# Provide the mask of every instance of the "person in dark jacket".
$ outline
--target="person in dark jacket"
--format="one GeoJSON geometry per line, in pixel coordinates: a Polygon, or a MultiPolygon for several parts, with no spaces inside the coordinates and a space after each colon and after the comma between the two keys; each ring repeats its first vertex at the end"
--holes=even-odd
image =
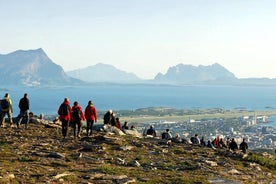
{"type": "Polygon", "coordinates": [[[233,138],[229,145],[229,149],[233,151],[238,150],[238,146],[234,138],[233,138]]]}
{"type": "Polygon", "coordinates": [[[28,95],[29,94],[25,93],[23,98],[20,99],[19,104],[20,113],[19,115],[19,119],[17,123],[17,128],[20,128],[20,125],[24,117],[26,117],[26,120],[25,129],[28,129],[29,125],[29,110],[30,104],[29,100],[28,95]]]}
{"type": "Polygon", "coordinates": [[[114,114],[112,110],[109,110],[109,112],[108,110],[104,116],[103,121],[104,119],[104,124],[106,125],[110,125],[115,126],[115,118],[114,114]]]}
{"type": "Polygon", "coordinates": [[[88,104],[85,109],[85,116],[87,124],[86,131],[86,133],[87,137],[92,135],[93,126],[94,122],[97,122],[98,117],[96,108],[95,107],[91,100],[88,103],[88,104]]]}
{"type": "Polygon", "coordinates": [[[82,120],[85,120],[85,118],[82,108],[78,103],[76,100],[74,103],[74,106],[72,107],[71,116],[71,122],[72,122],[74,138],[79,137],[80,137],[80,131],[82,126],[81,123],[82,120]],[[76,132],[76,126],[78,126],[77,133],[76,132]]]}
{"type": "Polygon", "coordinates": [[[156,132],[153,126],[151,125],[149,129],[147,130],[146,135],[150,135],[154,137],[156,137],[156,132]]]}
{"type": "Polygon", "coordinates": [[[243,153],[247,153],[246,152],[248,148],[248,144],[244,141],[246,140],[244,138],[243,140],[239,147],[240,147],[240,151],[241,149],[243,153]]]}
{"type": "Polygon", "coordinates": [[[69,123],[71,119],[71,108],[70,103],[68,98],[65,98],[63,103],[60,106],[58,110],[59,118],[62,123],[62,134],[64,140],[66,138],[68,129],[69,123]]]}

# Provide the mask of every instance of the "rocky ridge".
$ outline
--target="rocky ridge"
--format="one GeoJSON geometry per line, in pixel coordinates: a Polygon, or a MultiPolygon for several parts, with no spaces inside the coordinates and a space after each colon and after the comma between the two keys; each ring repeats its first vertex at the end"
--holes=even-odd
{"type": "Polygon", "coordinates": [[[141,134],[128,135],[110,127],[104,128],[100,125],[96,125],[95,128],[100,127],[98,132],[95,130],[92,137],[85,137],[84,133],[80,139],[73,139],[70,128],[69,136],[66,140],[62,140],[60,127],[60,123],[32,118],[29,129],[19,129],[7,126],[1,127],[0,140],[0,183],[125,183],[195,183],[199,184],[204,183],[220,183],[224,184],[237,183],[276,183],[275,156],[269,155],[263,156],[275,164],[270,167],[264,164],[255,162],[249,159],[249,155],[244,155],[240,153],[233,153],[225,149],[221,149],[213,150],[209,148],[204,148],[187,144],[167,144],[167,142],[157,138],[138,136],[141,134]]]}

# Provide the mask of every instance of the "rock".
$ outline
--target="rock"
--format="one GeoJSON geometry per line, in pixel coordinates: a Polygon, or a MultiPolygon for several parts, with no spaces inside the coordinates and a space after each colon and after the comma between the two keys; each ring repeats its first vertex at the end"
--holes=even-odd
{"type": "Polygon", "coordinates": [[[136,160],[133,161],[133,166],[140,167],[142,165],[136,160]]]}
{"type": "Polygon", "coordinates": [[[108,133],[113,133],[117,135],[125,135],[125,133],[116,127],[114,126],[108,125],[104,125],[103,128],[104,131],[108,133]]]}
{"type": "Polygon", "coordinates": [[[241,174],[238,170],[234,169],[230,169],[232,170],[228,171],[229,174],[233,174],[237,175],[241,174]]]}
{"type": "Polygon", "coordinates": [[[209,165],[213,167],[218,166],[218,164],[216,162],[212,161],[210,161],[206,160],[205,163],[207,163],[209,165]]]}
{"type": "Polygon", "coordinates": [[[54,179],[58,179],[64,177],[64,176],[73,175],[69,173],[64,172],[66,173],[59,174],[53,177],[54,179]]]}
{"type": "Polygon", "coordinates": [[[63,154],[55,152],[53,152],[49,154],[48,157],[53,158],[65,158],[65,156],[63,154]]]}
{"type": "Polygon", "coordinates": [[[120,165],[125,165],[125,160],[120,158],[117,158],[117,164],[120,165]]]}
{"type": "Polygon", "coordinates": [[[133,137],[142,138],[143,137],[142,133],[140,133],[136,130],[124,130],[124,133],[128,135],[132,135],[133,137]]]}
{"type": "Polygon", "coordinates": [[[130,150],[134,149],[133,148],[133,146],[129,146],[125,145],[121,147],[120,148],[120,149],[125,151],[130,150]]]}

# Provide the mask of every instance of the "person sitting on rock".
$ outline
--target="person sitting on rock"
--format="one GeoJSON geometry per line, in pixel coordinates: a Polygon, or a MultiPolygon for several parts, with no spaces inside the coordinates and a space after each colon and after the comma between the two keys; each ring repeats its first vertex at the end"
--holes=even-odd
{"type": "Polygon", "coordinates": [[[227,146],[223,139],[224,138],[220,138],[219,143],[219,147],[222,148],[227,148],[227,146]]]}
{"type": "Polygon", "coordinates": [[[238,150],[238,146],[234,138],[233,138],[230,143],[229,145],[229,149],[233,151],[238,150]]]}
{"type": "Polygon", "coordinates": [[[106,112],[106,115],[105,113],[103,120],[105,121],[103,121],[105,125],[110,125],[115,126],[115,118],[114,114],[112,110],[110,110],[106,112]]]}
{"type": "Polygon", "coordinates": [[[203,135],[202,138],[201,137],[200,142],[201,146],[205,147],[206,145],[206,143],[203,135]]]}
{"type": "Polygon", "coordinates": [[[129,122],[125,121],[123,126],[122,127],[123,132],[124,130],[128,130],[129,128],[128,123],[129,122]]]}
{"type": "Polygon", "coordinates": [[[156,132],[153,126],[151,125],[149,129],[147,130],[146,135],[150,135],[154,137],[156,137],[156,132]]]}
{"type": "Polygon", "coordinates": [[[182,143],[183,141],[183,140],[177,132],[175,136],[175,137],[172,138],[172,142],[177,143],[182,143]]]}
{"type": "Polygon", "coordinates": [[[121,126],[119,118],[117,117],[115,120],[115,127],[118,127],[116,128],[121,129],[121,126]]]}
{"type": "Polygon", "coordinates": [[[130,130],[137,131],[136,127],[133,125],[132,125],[130,129],[130,130]]]}
{"type": "Polygon", "coordinates": [[[241,149],[243,153],[247,153],[246,152],[248,148],[248,145],[245,141],[245,139],[243,139],[242,143],[240,145],[240,151],[241,149]]]}
{"type": "Polygon", "coordinates": [[[162,133],[162,139],[171,140],[172,138],[172,136],[169,130],[170,129],[166,129],[166,131],[162,133]]]}
{"type": "Polygon", "coordinates": [[[216,149],[212,143],[211,144],[211,140],[208,140],[206,147],[214,149],[216,149]]]}
{"type": "Polygon", "coordinates": [[[190,139],[192,143],[192,144],[197,145],[201,144],[200,143],[200,139],[198,138],[198,134],[194,134],[196,135],[194,137],[190,137],[192,138],[190,139]]]}

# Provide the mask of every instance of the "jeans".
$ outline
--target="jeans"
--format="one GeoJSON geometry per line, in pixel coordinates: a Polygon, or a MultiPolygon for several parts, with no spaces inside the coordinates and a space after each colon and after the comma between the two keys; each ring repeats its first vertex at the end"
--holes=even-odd
{"type": "Polygon", "coordinates": [[[81,126],[81,121],[80,120],[78,121],[73,121],[72,123],[73,129],[74,137],[76,137],[76,124],[78,127],[77,136],[79,137],[81,126]]]}
{"type": "Polygon", "coordinates": [[[69,120],[61,120],[62,124],[62,133],[64,139],[67,135],[67,132],[69,124],[69,120]]]}
{"type": "Polygon", "coordinates": [[[87,127],[86,128],[87,138],[89,134],[91,137],[93,128],[94,120],[87,120],[87,127]],[[90,132],[89,133],[89,131],[90,131],[90,132]]]}
{"type": "Polygon", "coordinates": [[[1,126],[4,122],[5,120],[5,116],[7,113],[9,121],[9,122],[11,126],[13,122],[12,118],[12,114],[11,110],[7,110],[9,111],[1,111],[0,116],[0,124],[1,126]]]}

